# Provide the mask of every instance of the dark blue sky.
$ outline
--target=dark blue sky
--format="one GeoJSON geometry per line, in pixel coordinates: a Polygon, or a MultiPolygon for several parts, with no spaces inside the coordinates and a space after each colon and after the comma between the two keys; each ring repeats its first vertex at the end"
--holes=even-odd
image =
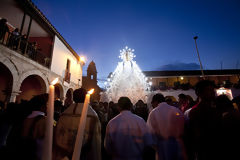
{"type": "Polygon", "coordinates": [[[87,56],[88,62],[83,69],[85,72],[88,64],[91,60],[95,61],[97,68],[99,78],[105,78],[108,74],[114,70],[119,60],[119,50],[126,46],[135,49],[136,58],[135,59],[140,68],[145,71],[149,70],[170,69],[182,69],[189,69],[195,69],[199,67],[193,36],[198,35],[198,45],[200,54],[204,69],[220,69],[222,60],[223,68],[236,68],[237,65],[240,70],[240,1],[238,0],[142,0],[44,0],[32,0],[78,54],[87,56]]]}

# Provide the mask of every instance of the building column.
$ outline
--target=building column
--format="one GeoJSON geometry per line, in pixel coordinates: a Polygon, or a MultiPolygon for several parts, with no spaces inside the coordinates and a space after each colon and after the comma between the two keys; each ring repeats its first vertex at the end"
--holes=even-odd
{"type": "Polygon", "coordinates": [[[64,96],[60,98],[60,100],[64,106],[65,99],[66,101],[66,96],[64,96]]]}
{"type": "MultiPolygon", "coordinates": [[[[22,32],[24,27],[26,15],[25,11],[24,13],[21,25],[20,31],[20,35],[22,36],[22,32]]],[[[19,50],[21,41],[21,37],[19,41],[18,43],[17,50],[19,50]]]]}
{"type": "Polygon", "coordinates": [[[20,35],[22,35],[22,33],[25,21],[26,15],[25,11],[24,13],[21,25],[20,31],[20,35]]]}
{"type": "Polygon", "coordinates": [[[30,17],[30,20],[27,33],[27,39],[26,37],[27,41],[24,51],[24,55],[27,55],[26,51],[27,53],[28,44],[29,36],[32,23],[32,17],[30,17]]]}
{"type": "Polygon", "coordinates": [[[22,92],[20,91],[13,91],[11,94],[9,103],[10,102],[16,102],[16,96],[17,96],[22,92]]]}

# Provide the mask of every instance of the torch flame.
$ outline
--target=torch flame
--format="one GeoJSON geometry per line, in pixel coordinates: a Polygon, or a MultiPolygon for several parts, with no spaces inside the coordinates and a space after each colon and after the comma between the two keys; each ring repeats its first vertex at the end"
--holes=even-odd
{"type": "Polygon", "coordinates": [[[55,85],[58,81],[60,79],[57,78],[55,79],[51,82],[51,85],[55,85]]]}
{"type": "Polygon", "coordinates": [[[92,89],[88,91],[88,94],[93,94],[94,90],[95,89],[92,89]]]}

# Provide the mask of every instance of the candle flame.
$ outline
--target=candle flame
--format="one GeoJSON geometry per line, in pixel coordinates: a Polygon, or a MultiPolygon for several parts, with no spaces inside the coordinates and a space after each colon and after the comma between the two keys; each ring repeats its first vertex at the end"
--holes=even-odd
{"type": "Polygon", "coordinates": [[[60,79],[57,78],[55,79],[51,82],[51,85],[55,85],[58,81],[60,79]]]}
{"type": "Polygon", "coordinates": [[[88,91],[88,94],[93,94],[94,90],[95,89],[92,89],[88,91]]]}

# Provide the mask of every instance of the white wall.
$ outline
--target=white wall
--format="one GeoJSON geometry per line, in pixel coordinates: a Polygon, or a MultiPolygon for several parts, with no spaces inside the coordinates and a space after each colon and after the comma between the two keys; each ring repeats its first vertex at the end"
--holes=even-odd
{"type": "Polygon", "coordinates": [[[70,70],[71,76],[71,82],[78,84],[78,79],[81,79],[80,83],[81,81],[82,83],[82,69],[80,64],[77,59],[70,51],[61,41],[56,35],[55,38],[53,53],[52,59],[51,70],[52,71],[61,76],[64,78],[65,74],[66,67],[67,63],[67,59],[69,59],[71,62],[70,70]]]}

